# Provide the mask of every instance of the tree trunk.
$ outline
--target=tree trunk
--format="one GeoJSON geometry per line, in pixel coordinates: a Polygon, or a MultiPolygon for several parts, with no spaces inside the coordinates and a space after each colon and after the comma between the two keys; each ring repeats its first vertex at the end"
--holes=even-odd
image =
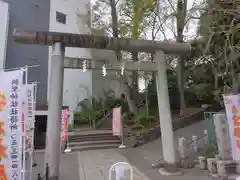
{"type": "Polygon", "coordinates": [[[127,101],[129,108],[130,112],[134,113],[136,116],[137,112],[137,108],[135,103],[132,99],[130,90],[131,91],[132,90],[128,87],[126,87],[126,92],[125,90],[126,94],[125,93],[127,101]]]}
{"type": "MultiPolygon", "coordinates": [[[[110,0],[111,7],[111,11],[112,25],[113,37],[119,38],[117,37],[119,37],[118,26],[118,20],[116,6],[116,1],[114,0],[110,0]]],[[[120,63],[121,59],[121,52],[120,50],[115,52],[117,57],[117,59],[120,63]]]]}
{"type": "MultiPolygon", "coordinates": [[[[138,104],[139,102],[139,89],[138,82],[139,76],[138,71],[132,71],[132,88],[131,92],[132,100],[134,100],[135,104],[138,104]]],[[[132,39],[137,40],[139,37],[139,21],[138,17],[139,15],[139,11],[136,5],[134,8],[133,6],[133,12],[132,23],[132,27],[131,31],[132,35],[132,39]]],[[[132,52],[132,60],[135,62],[139,61],[138,60],[138,52],[132,52]]]]}
{"type": "MultiPolygon", "coordinates": [[[[138,104],[140,102],[139,99],[139,90],[138,92],[139,88],[138,83],[139,76],[138,71],[132,71],[132,83],[131,94],[132,100],[136,103],[134,104],[138,104]]],[[[138,54],[137,52],[133,52],[132,55],[132,60],[136,62],[137,60],[138,62],[138,54]]]]}
{"type": "Polygon", "coordinates": [[[218,81],[219,77],[218,79],[218,74],[217,70],[213,67],[212,66],[212,70],[214,77],[214,89],[217,90],[219,85],[219,79],[218,81]]]}
{"type": "Polygon", "coordinates": [[[186,108],[185,101],[184,87],[185,83],[184,72],[184,59],[181,57],[179,57],[178,60],[178,81],[179,87],[180,103],[180,115],[181,117],[184,113],[186,108]]]}
{"type": "MultiPolygon", "coordinates": [[[[112,27],[113,32],[113,36],[117,38],[118,38],[119,35],[118,30],[118,20],[116,6],[116,1],[114,0],[110,0],[111,8],[112,27]]],[[[135,102],[134,102],[132,97],[131,94],[131,89],[133,88],[131,88],[127,86],[126,85],[126,89],[125,93],[127,100],[130,111],[131,112],[135,114],[137,113],[137,108],[135,102]]],[[[121,51],[119,50],[120,51],[115,51],[117,58],[118,61],[120,62],[122,59],[121,55],[121,51]]]]}
{"type": "MultiPolygon", "coordinates": [[[[176,41],[180,43],[183,43],[183,33],[185,25],[185,22],[187,14],[187,4],[188,0],[178,0],[177,3],[177,14],[176,19],[177,33],[177,37],[176,41]]],[[[184,89],[185,83],[184,71],[185,67],[184,57],[182,56],[181,55],[178,59],[178,82],[179,86],[180,102],[180,115],[183,115],[185,111],[186,106],[185,103],[184,89]]]]}

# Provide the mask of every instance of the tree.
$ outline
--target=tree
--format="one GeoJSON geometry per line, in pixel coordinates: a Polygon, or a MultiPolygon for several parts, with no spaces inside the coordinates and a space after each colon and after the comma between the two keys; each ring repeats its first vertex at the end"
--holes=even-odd
{"type": "MultiPolygon", "coordinates": [[[[152,11],[155,7],[155,0],[131,0],[127,1],[123,0],[117,2],[114,0],[99,0],[93,7],[93,27],[103,29],[111,36],[118,37],[131,37],[134,39],[139,39],[144,30],[149,26],[144,20],[152,13],[152,11]],[[107,9],[111,11],[111,16],[107,15],[106,10],[107,9]]],[[[137,112],[137,108],[136,104],[139,103],[138,82],[138,72],[132,72],[131,82],[129,86],[129,77],[120,76],[119,79],[122,84],[126,87],[126,96],[128,100],[129,106],[131,111],[136,114],[137,112]]],[[[128,55],[120,51],[116,51],[116,54],[118,61],[124,63],[122,57],[129,59],[128,55]]],[[[132,60],[135,61],[139,60],[137,52],[132,52],[132,60]]]]}
{"type": "MultiPolygon", "coordinates": [[[[158,6],[160,7],[158,13],[158,21],[160,25],[161,34],[165,41],[175,41],[181,43],[191,40],[197,33],[190,34],[189,28],[195,28],[191,26],[193,26],[197,21],[200,17],[200,12],[202,11],[203,3],[194,1],[188,9],[190,1],[186,0],[167,0],[163,1],[160,1],[158,6]]],[[[184,114],[185,106],[185,95],[184,97],[185,84],[187,76],[186,69],[185,65],[188,60],[188,56],[181,56],[169,58],[170,62],[177,59],[178,84],[179,89],[180,105],[180,115],[184,114]]]]}
{"type": "Polygon", "coordinates": [[[239,36],[239,27],[240,14],[238,8],[239,4],[236,0],[230,1],[220,1],[216,0],[212,1],[208,0],[206,9],[202,14],[200,22],[199,34],[201,35],[202,42],[204,49],[202,47],[203,57],[208,63],[212,65],[212,69],[214,76],[214,80],[215,94],[217,98],[221,93],[238,92],[239,88],[239,76],[240,68],[239,59],[240,55],[238,45],[240,41],[239,36]]]}

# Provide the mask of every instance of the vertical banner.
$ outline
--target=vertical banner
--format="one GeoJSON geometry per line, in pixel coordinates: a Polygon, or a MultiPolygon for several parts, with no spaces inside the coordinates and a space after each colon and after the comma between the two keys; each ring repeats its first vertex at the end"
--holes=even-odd
{"type": "Polygon", "coordinates": [[[0,72],[0,77],[1,81],[0,86],[0,175],[1,179],[12,180],[21,180],[22,158],[22,144],[21,121],[21,105],[22,107],[21,91],[23,80],[23,70],[19,70],[15,71],[5,72],[0,72]]]}
{"type": "Polygon", "coordinates": [[[23,168],[24,174],[23,176],[25,180],[29,180],[31,179],[32,171],[32,158],[34,135],[35,121],[34,108],[35,110],[34,95],[34,84],[26,84],[24,85],[23,86],[23,93],[22,97],[24,98],[23,101],[23,126],[24,124],[23,131],[23,141],[24,147],[23,151],[24,151],[23,157],[24,159],[23,168]]]}
{"type": "Polygon", "coordinates": [[[68,140],[68,129],[69,121],[68,123],[69,119],[69,109],[67,108],[63,108],[62,113],[61,128],[61,141],[64,142],[68,140]]]}
{"type": "Polygon", "coordinates": [[[112,127],[113,135],[118,136],[122,136],[123,134],[122,129],[121,114],[121,107],[117,107],[119,108],[113,108],[113,112],[112,127]]]}
{"type": "Polygon", "coordinates": [[[25,85],[24,85],[26,89],[25,94],[26,92],[26,96],[25,113],[26,111],[25,119],[25,123],[26,146],[26,150],[32,150],[33,148],[33,139],[35,124],[34,107],[34,85],[32,84],[27,84],[25,85]]]}
{"type": "Polygon", "coordinates": [[[239,95],[223,95],[224,102],[226,111],[227,118],[229,129],[230,137],[231,141],[231,145],[232,153],[233,160],[239,161],[240,159],[240,108],[239,95]]]}

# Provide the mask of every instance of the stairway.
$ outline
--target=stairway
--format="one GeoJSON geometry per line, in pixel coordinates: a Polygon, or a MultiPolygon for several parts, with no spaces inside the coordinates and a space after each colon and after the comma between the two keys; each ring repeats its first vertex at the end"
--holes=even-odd
{"type": "Polygon", "coordinates": [[[73,134],[69,135],[69,147],[70,147],[72,151],[83,151],[90,150],[103,149],[107,149],[118,148],[118,147],[120,144],[120,140],[119,138],[112,135],[112,131],[108,130],[91,130],[87,131],[74,132],[73,134]]]}

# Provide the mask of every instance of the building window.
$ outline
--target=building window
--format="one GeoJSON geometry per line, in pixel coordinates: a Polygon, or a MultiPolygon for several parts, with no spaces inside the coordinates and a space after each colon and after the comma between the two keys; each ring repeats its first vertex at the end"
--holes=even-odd
{"type": "Polygon", "coordinates": [[[63,24],[66,24],[66,14],[64,14],[60,12],[56,12],[56,21],[63,24]]]}

